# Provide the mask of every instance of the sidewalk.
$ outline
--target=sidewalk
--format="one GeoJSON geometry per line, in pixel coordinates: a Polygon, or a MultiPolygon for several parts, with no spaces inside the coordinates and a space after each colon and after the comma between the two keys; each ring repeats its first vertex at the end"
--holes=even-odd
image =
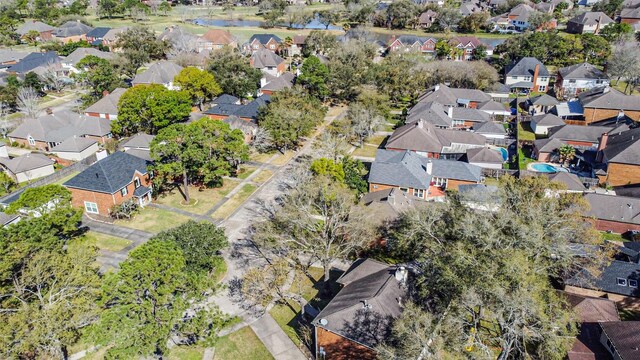
{"type": "Polygon", "coordinates": [[[262,317],[250,325],[251,328],[276,360],[308,360],[305,356],[289,338],[279,326],[275,320],[267,313],[262,317]]]}

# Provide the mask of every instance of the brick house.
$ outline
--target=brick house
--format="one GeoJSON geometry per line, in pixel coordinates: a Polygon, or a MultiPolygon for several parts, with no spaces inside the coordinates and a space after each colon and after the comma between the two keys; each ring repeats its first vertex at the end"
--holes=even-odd
{"type": "Polygon", "coordinates": [[[56,28],[42,22],[34,20],[27,21],[16,29],[16,33],[22,38],[31,31],[35,31],[39,33],[38,39],[41,41],[47,41],[53,39],[53,33],[56,29],[56,28]]]}
{"type": "Polygon", "coordinates": [[[460,53],[457,53],[452,56],[452,60],[461,61],[468,61],[473,59],[473,54],[475,50],[479,47],[484,46],[487,57],[493,55],[493,48],[489,45],[482,43],[478,38],[471,36],[458,36],[450,39],[449,44],[452,48],[460,50],[460,53]]]}
{"type": "Polygon", "coordinates": [[[613,131],[602,135],[599,143],[596,161],[603,165],[607,175],[600,180],[612,186],[622,186],[640,184],[640,127],[626,131],[618,132],[613,131]]]}
{"type": "Polygon", "coordinates": [[[102,43],[104,36],[112,29],[108,27],[97,27],[87,33],[86,34],[86,41],[93,45],[94,46],[102,45],[102,43]]]}
{"type": "Polygon", "coordinates": [[[257,98],[246,104],[240,104],[239,99],[229,95],[222,95],[214,100],[210,108],[203,112],[203,114],[214,120],[224,120],[232,116],[235,116],[245,121],[253,122],[257,122],[258,113],[260,108],[267,105],[270,101],[270,95],[264,95],[257,98]]]}
{"type": "Polygon", "coordinates": [[[610,23],[614,23],[614,20],[613,20],[603,12],[585,12],[581,14],[574,17],[567,22],[567,32],[575,34],[582,34],[586,33],[599,34],[600,30],[610,23]]]}
{"type": "Polygon", "coordinates": [[[446,106],[434,101],[435,102],[421,102],[417,104],[408,111],[406,121],[407,124],[416,122],[422,120],[442,129],[469,129],[478,126],[479,123],[487,122],[491,120],[491,115],[487,112],[472,108],[462,107],[446,106]]]}
{"type": "Polygon", "coordinates": [[[416,105],[421,103],[436,102],[446,106],[455,107],[477,108],[482,104],[492,100],[491,96],[477,89],[452,88],[444,84],[439,84],[429,89],[418,97],[416,105]]]}
{"type": "Polygon", "coordinates": [[[252,53],[261,49],[266,49],[270,51],[275,52],[279,51],[282,40],[281,38],[273,34],[254,34],[249,40],[248,42],[243,45],[243,50],[247,53],[252,53]]]}
{"type": "Polygon", "coordinates": [[[610,231],[614,233],[622,234],[631,230],[640,230],[640,199],[631,197],[617,196],[592,193],[587,193],[584,198],[589,203],[591,208],[585,215],[591,219],[596,229],[603,231],[610,231]]]}
{"type": "Polygon", "coordinates": [[[135,201],[138,205],[143,206],[151,202],[152,186],[151,182],[152,174],[147,170],[151,162],[129,154],[119,151],[95,163],[74,177],[63,184],[72,193],[72,206],[84,208],[85,213],[103,216],[109,216],[114,205],[119,205],[128,200],[135,201]]]}
{"type": "Polygon", "coordinates": [[[204,34],[200,37],[200,41],[198,43],[198,52],[209,50],[214,50],[219,49],[225,46],[229,46],[233,48],[237,48],[238,44],[236,40],[229,31],[218,29],[210,29],[204,34]]]}
{"type": "Polygon", "coordinates": [[[616,90],[606,86],[600,87],[578,94],[578,98],[584,110],[583,114],[585,124],[591,124],[606,120],[624,118],[625,116],[635,121],[640,121],[640,96],[626,95],[616,90]]]}
{"type": "Polygon", "coordinates": [[[78,20],[79,21],[69,21],[63,24],[54,31],[54,37],[58,40],[64,43],[77,42],[82,40],[86,40],[86,34],[93,30],[93,28],[89,26],[84,24],[78,20]]]}
{"type": "Polygon", "coordinates": [[[273,52],[266,49],[259,49],[252,54],[250,58],[250,64],[253,68],[261,70],[264,73],[273,76],[277,77],[284,73],[286,69],[286,63],[284,59],[273,52]]]}
{"type": "Polygon", "coordinates": [[[85,109],[84,113],[86,116],[103,118],[109,120],[113,120],[117,119],[118,109],[118,105],[120,98],[124,92],[128,89],[122,88],[115,88],[112,93],[107,93],[99,100],[87,108],[85,109]]]}
{"type": "Polygon", "coordinates": [[[315,357],[336,360],[367,359],[376,359],[375,346],[383,342],[389,334],[393,320],[401,315],[403,308],[403,299],[407,298],[407,288],[406,284],[409,279],[409,271],[402,266],[389,265],[370,259],[360,259],[355,262],[349,268],[336,282],[343,287],[338,293],[316,317],[313,321],[315,342],[315,357]],[[378,321],[366,321],[372,317],[378,321]]]}
{"type": "Polygon", "coordinates": [[[575,147],[590,148],[597,148],[602,134],[609,133],[612,129],[611,127],[601,126],[562,125],[550,128],[548,134],[550,139],[556,139],[575,147]]]}
{"type": "Polygon", "coordinates": [[[402,35],[397,37],[392,37],[387,48],[388,52],[396,52],[400,51],[405,52],[415,52],[424,53],[428,55],[433,55],[435,52],[435,47],[437,40],[433,38],[426,38],[409,35],[402,35]]]}

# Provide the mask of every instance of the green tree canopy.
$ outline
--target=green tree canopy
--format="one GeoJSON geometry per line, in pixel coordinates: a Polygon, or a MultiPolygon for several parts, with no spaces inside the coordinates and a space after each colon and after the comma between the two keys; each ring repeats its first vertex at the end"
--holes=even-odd
{"type": "Polygon", "coordinates": [[[208,64],[208,70],[213,73],[224,93],[241,98],[245,98],[249,95],[255,94],[259,87],[260,81],[262,74],[259,70],[251,67],[248,60],[232,48],[227,47],[212,51],[208,64]]]}
{"type": "Polygon", "coordinates": [[[135,75],[140,67],[152,60],[164,59],[166,54],[170,48],[170,44],[166,41],[158,39],[152,30],[146,27],[140,26],[134,26],[118,34],[115,46],[120,49],[123,56],[128,62],[127,72],[132,79],[135,75]]]}
{"type": "Polygon", "coordinates": [[[302,73],[296,79],[297,83],[301,85],[312,95],[323,101],[329,94],[329,90],[327,85],[329,74],[327,67],[322,63],[320,61],[318,57],[311,55],[304,61],[301,69],[302,73]]]}
{"type": "Polygon", "coordinates": [[[122,80],[120,79],[120,75],[109,61],[92,55],[89,55],[79,61],[76,67],[81,71],[75,75],[78,82],[85,84],[89,89],[89,93],[85,100],[85,104],[93,103],[103,97],[105,91],[110,92],[119,87],[124,85],[122,80]]]}
{"type": "Polygon", "coordinates": [[[336,48],[331,51],[330,60],[328,67],[329,71],[329,87],[332,95],[341,100],[352,100],[356,98],[362,85],[371,83],[373,79],[373,59],[376,53],[375,48],[369,43],[358,40],[351,40],[339,44],[336,48]]]}
{"type": "Polygon", "coordinates": [[[390,4],[389,5],[386,12],[387,18],[387,28],[402,29],[406,27],[411,23],[411,20],[415,19],[419,14],[419,9],[417,5],[412,1],[408,0],[398,0],[400,1],[395,1],[390,4]]]}
{"type": "Polygon", "coordinates": [[[57,208],[71,207],[71,192],[62,186],[54,184],[37,187],[27,189],[22,192],[17,200],[13,202],[6,208],[5,212],[12,214],[21,211],[28,213],[32,212],[39,215],[46,213],[57,208]]]}
{"type": "Polygon", "coordinates": [[[183,121],[188,118],[191,111],[191,100],[186,92],[170,90],[159,84],[151,84],[149,85],[140,85],[130,88],[124,92],[119,101],[118,108],[118,118],[112,122],[112,130],[115,135],[120,136],[131,135],[140,132],[145,132],[151,134],[155,134],[161,129],[175,123],[183,121]]]}
{"type": "Polygon", "coordinates": [[[310,169],[313,174],[317,176],[326,176],[335,181],[343,183],[345,179],[345,174],[342,163],[336,162],[330,159],[322,158],[314,160],[311,164],[310,169]]]}
{"type": "Polygon", "coordinates": [[[193,104],[201,108],[203,103],[207,100],[209,100],[222,93],[222,89],[212,74],[194,67],[185,67],[179,74],[175,76],[174,82],[179,86],[181,90],[187,93],[190,97],[193,104]]]}

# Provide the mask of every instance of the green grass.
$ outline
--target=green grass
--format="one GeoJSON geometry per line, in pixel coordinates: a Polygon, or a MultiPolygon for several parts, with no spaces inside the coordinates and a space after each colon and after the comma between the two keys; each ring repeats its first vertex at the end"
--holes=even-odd
{"type": "Polygon", "coordinates": [[[180,225],[188,221],[188,217],[162,209],[147,207],[143,209],[130,220],[116,220],[115,224],[121,226],[146,231],[152,233],[157,233],[180,225]]]}
{"type": "Polygon", "coordinates": [[[200,346],[174,346],[169,352],[166,357],[167,360],[202,360],[204,353],[204,348],[200,346]]]}
{"type": "Polygon", "coordinates": [[[365,142],[368,144],[372,144],[378,146],[379,146],[384,142],[387,137],[386,135],[376,135],[369,137],[365,142]]]}
{"type": "Polygon", "coordinates": [[[353,156],[367,157],[371,158],[375,158],[378,148],[375,146],[364,145],[363,147],[358,147],[350,154],[353,156]]]}
{"type": "Polygon", "coordinates": [[[613,233],[601,232],[601,239],[604,241],[614,241],[618,242],[629,241],[625,239],[624,239],[621,234],[613,233]]]}
{"type": "Polygon", "coordinates": [[[299,335],[300,324],[299,323],[297,317],[300,312],[300,305],[294,301],[289,301],[289,304],[295,309],[295,313],[289,306],[282,304],[276,304],[269,312],[269,313],[282,329],[289,338],[298,346],[302,346],[302,341],[299,335]]]}
{"type": "Polygon", "coordinates": [[[268,160],[272,158],[275,153],[275,150],[274,152],[264,153],[260,153],[253,151],[252,151],[249,157],[251,161],[263,163],[267,163],[268,160]]]}
{"type": "Polygon", "coordinates": [[[93,245],[102,250],[114,251],[118,251],[123,249],[130,245],[132,241],[127,239],[116,237],[95,232],[90,231],[85,234],[86,244],[93,245]]]}
{"type": "Polygon", "coordinates": [[[243,180],[247,178],[257,169],[256,167],[248,166],[242,166],[239,171],[237,177],[238,178],[243,180]]]}
{"type": "MultiPolygon", "coordinates": [[[[627,82],[621,80],[621,81],[616,82],[614,81],[613,80],[611,86],[617,90],[621,91],[619,92],[624,92],[626,87],[627,87],[627,82]]],[[[640,90],[639,92],[636,87],[632,91],[631,95],[636,95],[640,94],[640,90]]]]}
{"type": "Polygon", "coordinates": [[[499,184],[499,180],[491,177],[486,177],[483,184],[493,186],[498,186],[499,184]]]}
{"type": "Polygon", "coordinates": [[[238,180],[224,179],[223,182],[223,186],[218,188],[207,188],[201,189],[193,186],[189,187],[189,193],[191,200],[190,204],[186,205],[180,188],[176,188],[162,194],[160,194],[156,200],[157,203],[173,207],[196,214],[203,215],[216,204],[239,184],[238,180]]]}
{"type": "Polygon", "coordinates": [[[255,191],[257,187],[251,184],[245,184],[243,187],[212,214],[212,217],[216,219],[225,219],[233,213],[241,204],[245,202],[248,197],[255,191]]]}
{"type": "Polygon", "coordinates": [[[250,327],[247,326],[233,333],[223,337],[218,338],[215,343],[215,360],[234,360],[238,359],[249,360],[264,360],[273,359],[273,358],[267,349],[250,327]]]}
{"type": "Polygon", "coordinates": [[[529,122],[519,122],[518,125],[518,139],[524,141],[532,141],[536,140],[536,136],[534,132],[532,130],[529,122]]]}
{"type": "Polygon", "coordinates": [[[526,170],[529,163],[534,162],[535,162],[535,160],[526,156],[525,152],[521,149],[518,150],[519,168],[521,170],[526,170]]]}
{"type": "Polygon", "coordinates": [[[80,172],[75,171],[60,179],[55,182],[54,183],[54,184],[61,185],[75,176],[80,172]]]}
{"type": "Polygon", "coordinates": [[[272,171],[267,169],[263,169],[251,180],[256,183],[263,183],[265,182],[273,176],[273,172],[272,171]]]}
{"type": "Polygon", "coordinates": [[[278,156],[271,162],[271,164],[276,165],[283,165],[285,164],[295,156],[296,152],[291,150],[288,151],[287,151],[283,154],[278,152],[278,156]]]}

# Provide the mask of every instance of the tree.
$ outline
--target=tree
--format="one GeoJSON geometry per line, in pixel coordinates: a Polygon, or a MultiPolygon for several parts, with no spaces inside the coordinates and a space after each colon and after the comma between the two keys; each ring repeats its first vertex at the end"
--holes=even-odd
{"type": "Polygon", "coordinates": [[[31,88],[38,92],[42,92],[44,86],[41,81],[39,75],[34,72],[28,72],[25,76],[22,86],[23,87],[31,88]]]}
{"type": "Polygon", "coordinates": [[[364,41],[356,40],[349,40],[349,41],[341,43],[331,52],[328,66],[329,72],[329,87],[334,97],[343,100],[352,100],[357,97],[359,91],[359,87],[369,83],[372,79],[373,59],[376,54],[376,50],[371,44],[364,41]]]}
{"type": "Polygon", "coordinates": [[[273,303],[281,303],[289,307],[292,311],[297,312],[287,300],[295,298],[285,290],[289,273],[291,269],[288,263],[284,260],[280,259],[259,268],[255,267],[248,270],[243,276],[240,290],[243,300],[249,303],[249,305],[256,307],[266,308],[273,303]]]}
{"type": "Polygon", "coordinates": [[[37,92],[32,88],[20,88],[17,93],[17,104],[19,111],[23,113],[26,117],[31,118],[37,118],[39,111],[39,97],[37,92]]]}
{"type": "Polygon", "coordinates": [[[265,20],[267,27],[272,27],[276,25],[284,14],[287,4],[286,0],[265,0],[260,3],[259,7],[259,11],[262,15],[265,20]]]}
{"type": "Polygon", "coordinates": [[[28,213],[32,213],[38,216],[56,209],[71,206],[71,193],[63,186],[55,184],[51,184],[27,189],[20,194],[19,198],[8,206],[5,211],[10,214],[20,211],[28,213]]]}
{"type": "Polygon", "coordinates": [[[606,13],[610,17],[614,18],[619,13],[623,6],[624,0],[604,0],[593,5],[592,11],[600,11],[606,13]]]}
{"type": "Polygon", "coordinates": [[[128,28],[128,29],[118,34],[115,44],[115,47],[121,50],[122,55],[128,62],[128,67],[127,72],[131,78],[135,75],[140,67],[151,60],[156,60],[163,59],[171,46],[167,41],[159,40],[149,28],[141,26],[128,28]]]}
{"type": "Polygon", "coordinates": [[[337,47],[337,42],[336,37],[325,31],[312,30],[309,34],[305,40],[302,50],[305,57],[309,57],[310,55],[319,54],[325,55],[337,47]]]}
{"type": "Polygon", "coordinates": [[[567,168],[570,162],[574,158],[575,154],[575,149],[572,145],[566,144],[561,146],[558,150],[560,157],[561,161],[564,165],[567,168]]]}
{"type": "Polygon", "coordinates": [[[289,149],[295,149],[299,144],[302,138],[309,135],[316,125],[322,121],[326,111],[319,100],[309,95],[302,89],[298,87],[293,87],[295,88],[282,90],[272,97],[271,102],[266,106],[260,109],[258,117],[258,124],[269,133],[273,145],[279,150],[283,152],[289,149]]]}
{"type": "Polygon", "coordinates": [[[341,11],[335,8],[332,9],[320,11],[316,13],[319,22],[325,26],[325,30],[328,30],[329,26],[334,25],[339,21],[342,17],[341,11]]]}
{"type": "Polygon", "coordinates": [[[363,175],[366,171],[364,164],[359,160],[346,156],[342,158],[342,166],[344,170],[345,177],[344,178],[344,182],[347,187],[357,192],[357,194],[365,194],[368,190],[368,184],[363,175]]]}
{"type": "Polygon", "coordinates": [[[47,64],[41,77],[44,83],[48,89],[53,90],[59,92],[62,90],[65,85],[64,79],[61,75],[59,67],[59,64],[51,62],[47,64]]]}
{"type": "Polygon", "coordinates": [[[439,59],[448,59],[451,55],[453,50],[451,46],[447,40],[445,39],[440,39],[436,42],[435,49],[436,57],[439,59]]]}
{"type": "Polygon", "coordinates": [[[480,45],[475,48],[472,53],[472,59],[475,60],[484,60],[487,56],[487,49],[485,45],[480,44],[480,45]]]}
{"type": "Polygon", "coordinates": [[[436,22],[441,29],[448,33],[454,27],[460,22],[461,17],[460,12],[456,9],[444,7],[437,10],[436,22]]]}
{"type": "Polygon", "coordinates": [[[15,182],[6,172],[2,171],[1,173],[0,171],[0,186],[4,191],[4,193],[9,193],[11,190],[16,184],[15,182]]]}
{"type": "Polygon", "coordinates": [[[114,0],[98,0],[98,6],[97,13],[100,20],[106,15],[109,19],[114,15],[123,13],[123,10],[118,1],[114,0]]]}
{"type": "Polygon", "coordinates": [[[343,169],[343,165],[330,159],[322,158],[314,160],[311,164],[310,169],[313,174],[317,176],[325,176],[329,178],[333,181],[344,182],[345,178],[345,173],[343,169]]]}
{"type": "Polygon", "coordinates": [[[374,134],[378,127],[385,123],[385,119],[376,109],[357,102],[350,105],[347,116],[350,121],[352,134],[358,141],[360,147],[362,147],[366,138],[374,134]]]}
{"type": "Polygon", "coordinates": [[[185,92],[190,96],[192,103],[202,109],[202,105],[204,101],[209,100],[222,93],[222,90],[212,74],[194,67],[188,67],[181,70],[181,72],[175,77],[174,82],[179,86],[181,90],[185,92]]]}
{"type": "Polygon", "coordinates": [[[627,86],[625,89],[625,93],[627,92],[630,83],[636,83],[640,78],[640,64],[637,60],[640,55],[640,48],[636,42],[623,42],[616,45],[613,55],[608,63],[607,71],[612,78],[615,77],[617,83],[622,78],[627,79],[627,86]]]}
{"type": "Polygon", "coordinates": [[[486,12],[477,12],[465,17],[459,22],[458,27],[458,31],[465,33],[474,33],[480,31],[486,24],[489,19],[489,14],[486,12]]]}
{"type": "Polygon", "coordinates": [[[88,95],[85,99],[85,104],[90,104],[102,98],[105,92],[111,92],[119,87],[124,85],[113,65],[108,60],[90,55],[79,61],[76,67],[81,71],[75,75],[77,81],[87,86],[90,90],[88,95]]]}
{"type": "Polygon", "coordinates": [[[31,30],[22,36],[22,37],[28,44],[35,47],[40,36],[40,33],[36,30],[31,30]]]}
{"type": "Polygon", "coordinates": [[[286,9],[286,15],[285,13],[286,22],[289,28],[293,28],[296,26],[300,26],[304,27],[311,21],[313,17],[312,13],[307,11],[304,6],[293,6],[286,9]]]}
{"type": "Polygon", "coordinates": [[[240,54],[229,47],[224,48],[212,51],[208,64],[208,70],[218,79],[220,86],[225,94],[227,94],[242,98],[255,94],[259,86],[262,75],[261,71],[250,66],[248,60],[240,54]]]}
{"type": "Polygon", "coordinates": [[[158,84],[153,84],[149,85],[141,85],[130,88],[124,92],[119,101],[118,108],[118,118],[112,122],[112,131],[115,135],[122,136],[135,134],[139,132],[145,132],[151,134],[155,134],[161,129],[178,122],[185,120],[189,116],[191,109],[191,100],[186,92],[169,90],[162,85],[158,84]]]}
{"type": "Polygon", "coordinates": [[[304,62],[301,69],[302,73],[296,79],[297,83],[301,85],[313,96],[323,101],[329,94],[327,83],[329,76],[328,68],[323,64],[320,61],[316,56],[310,55],[304,62]]]}
{"type": "Polygon", "coordinates": [[[545,12],[536,11],[529,15],[528,21],[531,29],[534,30],[543,29],[543,30],[547,28],[549,22],[553,20],[553,15],[545,12]]]}
{"type": "Polygon", "coordinates": [[[387,28],[401,29],[405,28],[411,21],[413,19],[418,15],[419,11],[417,5],[413,2],[409,0],[398,0],[400,1],[395,1],[390,4],[389,5],[386,11],[387,21],[387,28]]]}
{"type": "Polygon", "coordinates": [[[585,33],[579,36],[583,47],[583,51],[585,62],[588,62],[594,65],[603,66],[608,60],[611,54],[611,45],[603,37],[593,34],[589,33],[585,33]]]}
{"type": "Polygon", "coordinates": [[[168,14],[172,9],[171,5],[166,1],[162,1],[158,6],[158,10],[162,12],[164,16],[167,16],[168,14]]]}
{"type": "Polygon", "coordinates": [[[360,205],[356,205],[354,194],[342,185],[332,182],[325,177],[316,177],[308,181],[302,182],[282,197],[279,202],[281,206],[266,207],[266,220],[256,224],[254,239],[258,244],[286,257],[306,270],[312,262],[319,261],[324,270],[324,288],[328,290],[330,271],[332,261],[346,258],[366,246],[372,239],[372,228],[369,217],[360,205]]]}
{"type": "Polygon", "coordinates": [[[408,101],[419,94],[424,87],[425,80],[422,76],[422,72],[418,69],[425,62],[423,57],[412,54],[405,54],[394,52],[384,58],[375,71],[377,88],[394,101],[408,101]]]}
{"type": "Polygon", "coordinates": [[[175,337],[186,337],[187,343],[193,343],[213,335],[224,324],[224,319],[218,310],[209,311],[203,306],[194,306],[203,300],[203,296],[191,282],[187,272],[186,261],[182,251],[175,242],[153,239],[130,252],[127,260],[120,264],[120,270],[116,273],[109,273],[104,280],[102,296],[99,303],[104,309],[95,330],[96,341],[101,344],[111,344],[107,351],[107,358],[132,358],[140,356],[163,355],[167,350],[167,341],[175,337]]]}
{"type": "Polygon", "coordinates": [[[626,38],[632,38],[634,31],[631,25],[626,23],[614,23],[616,22],[605,25],[600,31],[600,35],[608,41],[611,42],[618,42],[623,40],[626,38]]]}

